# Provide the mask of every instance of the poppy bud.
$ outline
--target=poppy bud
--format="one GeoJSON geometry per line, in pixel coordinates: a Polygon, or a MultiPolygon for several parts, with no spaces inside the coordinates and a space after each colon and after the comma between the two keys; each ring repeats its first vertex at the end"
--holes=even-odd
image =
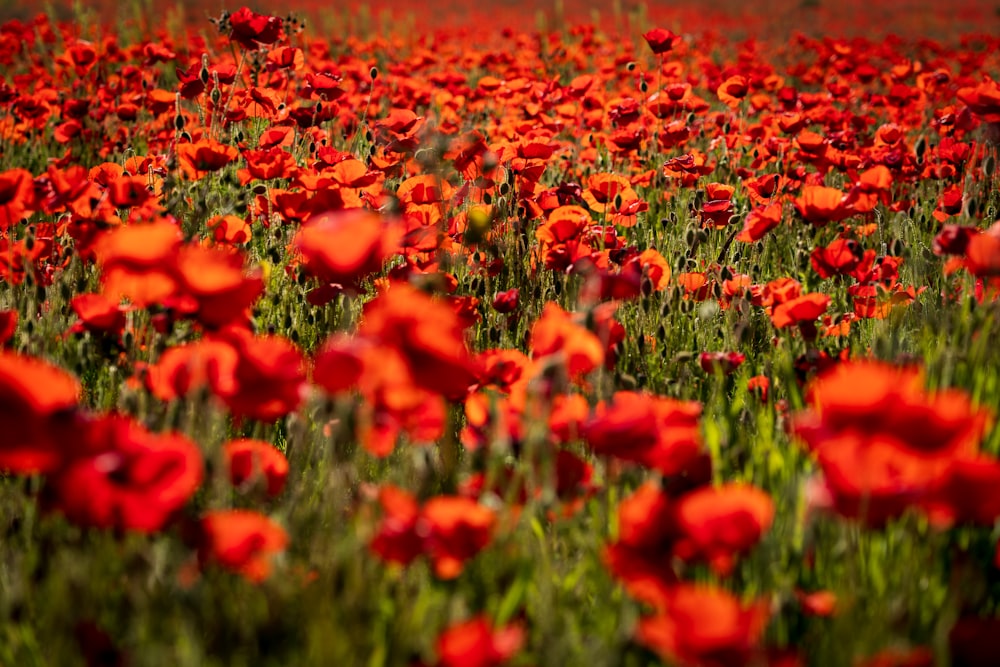
{"type": "Polygon", "coordinates": [[[379,72],[378,71],[377,67],[373,66],[370,70],[369,75],[370,73],[370,78],[374,81],[377,77],[379,72]]]}

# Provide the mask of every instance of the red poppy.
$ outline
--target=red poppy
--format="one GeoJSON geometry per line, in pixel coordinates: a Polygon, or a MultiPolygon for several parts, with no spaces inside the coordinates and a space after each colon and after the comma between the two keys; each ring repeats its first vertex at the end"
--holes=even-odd
{"type": "Polygon", "coordinates": [[[196,142],[178,144],[176,150],[178,160],[182,170],[189,179],[198,180],[211,173],[222,169],[238,157],[238,152],[235,147],[220,143],[210,139],[203,139],[196,142]]]}
{"type": "Polygon", "coordinates": [[[815,185],[808,185],[803,188],[799,197],[795,199],[795,205],[803,219],[817,227],[822,227],[832,221],[838,221],[851,216],[853,212],[847,203],[845,194],[838,189],[815,185]]]}
{"type": "Polygon", "coordinates": [[[1000,123],[1000,85],[995,81],[987,80],[974,87],[961,88],[957,93],[957,97],[968,106],[972,113],[988,123],[1000,123]]]}
{"type": "Polygon", "coordinates": [[[911,507],[934,502],[935,495],[946,487],[956,461],[974,457],[991,416],[986,410],[974,408],[966,395],[953,389],[930,394],[922,389],[922,374],[916,368],[898,368],[874,361],[842,362],[819,376],[810,386],[808,395],[811,408],[794,416],[790,423],[791,432],[816,453],[824,477],[818,489],[824,493],[831,508],[844,516],[862,518],[869,524],[880,525],[911,507]]]}
{"type": "Polygon", "coordinates": [[[206,513],[200,521],[200,533],[198,541],[198,558],[202,566],[214,564],[240,575],[254,583],[262,582],[270,576],[273,557],[285,550],[289,541],[288,533],[278,524],[267,516],[248,510],[219,510],[206,513]]]}
{"type": "Polygon", "coordinates": [[[19,167],[11,170],[0,172],[0,231],[6,230],[13,225],[19,224],[22,219],[33,212],[34,204],[34,186],[32,173],[19,167]]]}
{"type": "Polygon", "coordinates": [[[149,224],[132,225],[118,228],[101,236],[94,249],[101,269],[104,296],[114,301],[126,297],[134,304],[141,307],[162,301],[178,291],[173,269],[182,239],[179,227],[168,220],[149,224]]]}
{"type": "Polygon", "coordinates": [[[475,380],[475,370],[472,357],[466,348],[463,323],[450,307],[407,285],[396,283],[364,307],[364,321],[358,331],[358,335],[399,354],[408,372],[412,384],[450,399],[463,398],[475,380]]]}
{"type": "Polygon", "coordinates": [[[64,444],[60,435],[63,427],[67,428],[71,425],[70,413],[76,408],[80,395],[80,384],[72,375],[40,359],[0,351],[0,428],[4,434],[0,444],[0,470],[21,474],[44,473],[54,470],[62,463],[64,444]]]}
{"type": "Polygon", "coordinates": [[[524,642],[524,631],[520,626],[510,625],[497,629],[484,617],[477,617],[468,621],[452,625],[441,633],[436,642],[439,667],[498,667],[512,658],[520,649],[524,642]]]}
{"type": "Polygon", "coordinates": [[[125,417],[103,417],[87,424],[80,435],[72,458],[50,478],[52,503],[74,523],[108,529],[156,532],[163,528],[186,503],[200,486],[203,475],[202,457],[198,447],[183,436],[175,434],[154,435],[137,423],[125,417]]]}
{"type": "Polygon", "coordinates": [[[819,247],[813,250],[810,257],[811,265],[821,278],[828,278],[835,275],[843,275],[852,273],[861,263],[864,257],[864,251],[854,239],[840,239],[835,240],[825,247],[819,247]]]}
{"type": "Polygon", "coordinates": [[[654,54],[659,55],[669,52],[679,42],[681,38],[665,28],[655,28],[643,34],[643,37],[654,54]]]}
{"type": "Polygon", "coordinates": [[[302,265],[307,273],[325,282],[338,285],[344,289],[357,289],[357,284],[363,279],[381,270],[384,262],[397,250],[399,240],[398,227],[393,221],[367,211],[354,210],[326,213],[312,217],[294,236],[293,244],[302,257],[302,265]]]}
{"type": "Polygon", "coordinates": [[[831,300],[828,295],[820,293],[809,293],[780,303],[774,306],[771,316],[773,325],[778,329],[786,328],[795,324],[812,323],[825,312],[831,300]]]}
{"type": "Polygon", "coordinates": [[[471,499],[455,496],[438,496],[429,500],[423,507],[417,526],[417,533],[424,537],[424,549],[431,561],[436,575],[444,580],[457,577],[463,570],[465,561],[471,558],[488,545],[492,538],[496,517],[493,511],[471,499]]]}
{"type": "Polygon", "coordinates": [[[717,89],[717,94],[720,100],[727,106],[734,109],[739,106],[740,102],[749,93],[749,83],[746,77],[741,75],[734,75],[722,82],[717,89]]]}
{"type": "Polygon", "coordinates": [[[423,553],[431,560],[436,576],[442,579],[453,579],[461,573],[467,560],[473,557],[491,541],[496,518],[494,512],[472,499],[459,496],[438,496],[431,499],[421,508],[411,494],[387,484],[380,489],[379,498],[384,514],[377,533],[370,546],[382,559],[407,564],[423,553]]]}
{"type": "Polygon", "coordinates": [[[570,314],[554,303],[550,302],[545,305],[542,314],[531,327],[530,346],[535,359],[551,357],[562,361],[571,377],[576,377],[590,372],[600,366],[604,360],[604,350],[597,336],[583,327],[573,322],[570,314]]]}
{"type": "Polygon", "coordinates": [[[745,355],[737,352],[704,352],[699,355],[699,365],[705,373],[714,373],[718,371],[726,375],[733,373],[745,360],[745,355]]]}
{"type": "Polygon", "coordinates": [[[100,294],[81,294],[74,297],[71,301],[71,307],[80,319],[79,323],[73,327],[70,331],[88,331],[96,333],[104,333],[112,335],[118,335],[122,333],[126,324],[125,309],[113,301],[100,294]]]}
{"type": "Polygon", "coordinates": [[[1000,276],[1000,223],[995,223],[991,228],[969,236],[965,251],[966,266],[970,272],[977,276],[1000,276]]]}
{"type": "Polygon", "coordinates": [[[239,439],[224,443],[223,449],[231,481],[234,486],[241,486],[254,479],[264,479],[267,493],[272,497],[280,494],[284,488],[289,472],[288,460],[282,452],[269,443],[257,440],[239,439]]]}
{"type": "Polygon", "coordinates": [[[701,414],[701,404],[691,401],[683,401],[637,393],[620,391],[615,393],[612,401],[599,403],[594,415],[583,428],[583,435],[595,453],[643,465],[669,476],[682,473],[698,459],[701,448],[699,418],[701,414]]]}
{"type": "Polygon", "coordinates": [[[264,283],[259,269],[248,274],[243,271],[243,256],[239,252],[226,249],[188,246],[181,249],[176,258],[176,276],[182,294],[175,295],[174,301],[180,311],[184,312],[208,328],[217,329],[230,324],[241,324],[248,320],[248,310],[264,290],[264,283]]]}
{"type": "Polygon", "coordinates": [[[244,6],[229,16],[230,38],[248,50],[256,50],[261,45],[267,45],[276,42],[281,36],[283,20],[279,17],[257,14],[244,6]]]}
{"type": "Polygon", "coordinates": [[[369,547],[384,560],[407,565],[418,557],[423,552],[423,539],[417,532],[417,523],[420,513],[420,505],[410,493],[389,484],[380,486],[378,497],[383,513],[377,532],[369,547]]]}
{"type": "Polygon", "coordinates": [[[721,589],[702,585],[680,584],[668,588],[658,595],[656,615],[641,619],[636,634],[637,640],[655,651],[668,661],[685,665],[710,665],[714,667],[739,667],[751,663],[770,615],[768,601],[760,600],[744,605],[733,595],[721,589]]]}
{"type": "Polygon", "coordinates": [[[11,309],[0,311],[0,346],[6,346],[12,339],[15,333],[18,321],[18,311],[11,309]]]}
{"type": "Polygon", "coordinates": [[[297,348],[285,338],[275,336],[255,337],[244,331],[228,331],[222,339],[235,350],[235,358],[227,356],[218,358],[222,363],[211,364],[208,368],[209,381],[214,393],[220,397],[236,418],[243,417],[271,422],[295,410],[303,400],[306,386],[305,361],[297,348]]]}
{"type": "Polygon", "coordinates": [[[678,529],[682,536],[674,547],[674,554],[685,560],[707,560],[718,573],[727,574],[731,571],[736,556],[747,552],[759,542],[763,534],[769,530],[775,513],[774,503],[768,494],[752,486],[737,484],[730,484],[720,487],[707,486],[690,492],[678,500],[675,512],[678,529]]]}

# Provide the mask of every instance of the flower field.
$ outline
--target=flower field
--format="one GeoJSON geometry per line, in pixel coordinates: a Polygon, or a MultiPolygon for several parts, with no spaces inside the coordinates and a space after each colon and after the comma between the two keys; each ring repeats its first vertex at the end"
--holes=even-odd
{"type": "Polygon", "coordinates": [[[978,3],[763,2],[664,7],[566,0],[552,5],[382,2],[359,9],[210,7],[188,1],[169,11],[139,0],[132,5],[48,6],[43,14],[0,5],[0,511],[0,665],[73,665],[736,666],[986,667],[1000,664],[1000,188],[1000,11],[978,3]]]}

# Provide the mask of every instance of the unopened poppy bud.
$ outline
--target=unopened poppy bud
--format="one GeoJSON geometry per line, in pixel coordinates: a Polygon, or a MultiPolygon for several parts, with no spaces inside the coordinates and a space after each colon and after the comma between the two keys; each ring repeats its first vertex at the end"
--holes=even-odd
{"type": "Polygon", "coordinates": [[[373,81],[377,78],[379,71],[378,73],[378,68],[373,66],[370,70],[370,77],[373,81]]]}
{"type": "Polygon", "coordinates": [[[627,71],[630,71],[628,72],[634,71],[636,67],[636,63],[634,62],[629,62],[626,66],[627,71]]]}

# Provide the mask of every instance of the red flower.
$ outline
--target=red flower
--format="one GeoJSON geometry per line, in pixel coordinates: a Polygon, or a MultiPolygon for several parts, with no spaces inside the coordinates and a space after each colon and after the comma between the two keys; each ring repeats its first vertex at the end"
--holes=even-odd
{"type": "Polygon", "coordinates": [[[471,620],[451,626],[440,635],[437,641],[437,651],[439,658],[438,667],[497,667],[512,658],[520,649],[524,641],[524,631],[517,624],[494,629],[486,618],[478,617],[471,620]]]}
{"type": "Polygon", "coordinates": [[[285,485],[289,470],[289,464],[284,454],[268,442],[248,439],[240,439],[226,443],[223,448],[231,480],[234,486],[241,486],[250,480],[263,479],[266,483],[267,494],[273,497],[280,494],[285,485]]]}
{"type": "Polygon", "coordinates": [[[464,562],[473,557],[491,542],[496,516],[493,511],[471,499],[455,496],[438,496],[429,500],[423,507],[417,527],[418,535],[424,536],[424,548],[432,562],[435,574],[442,579],[456,578],[464,568],[464,562]]]}
{"type": "Polygon", "coordinates": [[[207,513],[201,520],[198,548],[198,558],[202,565],[214,564],[238,574],[253,582],[258,583],[268,578],[271,571],[273,556],[285,550],[289,541],[287,533],[283,528],[267,516],[249,510],[221,510],[207,513]]]}
{"type": "Polygon", "coordinates": [[[56,469],[62,462],[64,446],[62,429],[70,425],[69,414],[76,408],[80,393],[80,385],[72,375],[40,359],[0,351],[0,432],[4,433],[0,441],[0,470],[22,474],[45,473],[56,469]]]}
{"type": "Polygon", "coordinates": [[[126,323],[125,309],[113,301],[100,294],[81,294],[72,298],[70,305],[81,321],[72,327],[71,331],[86,331],[116,335],[120,334],[124,330],[126,323]]]}
{"type": "Polygon", "coordinates": [[[700,366],[705,373],[713,373],[719,371],[726,375],[733,373],[745,361],[745,354],[734,352],[704,352],[699,355],[699,362],[700,366]]]}
{"type": "Polygon", "coordinates": [[[640,464],[670,476],[686,470],[700,455],[701,445],[699,421],[702,406],[696,402],[687,402],[637,393],[620,391],[616,393],[611,402],[598,404],[594,417],[583,427],[584,436],[594,453],[640,464]]]}
{"type": "Polygon", "coordinates": [[[30,172],[21,168],[17,168],[0,173],[0,231],[6,230],[11,226],[20,223],[21,219],[33,212],[35,203],[33,178],[30,172]]]}
{"type": "Polygon", "coordinates": [[[235,147],[220,143],[210,139],[203,139],[198,142],[177,144],[176,151],[181,168],[189,179],[198,180],[212,172],[219,171],[237,158],[238,152],[235,147]]]}
{"type": "Polygon", "coordinates": [[[670,31],[662,28],[655,28],[643,34],[644,38],[654,54],[659,55],[671,51],[681,38],[670,31]]]}
{"type": "Polygon", "coordinates": [[[397,250],[399,240],[398,227],[393,221],[367,211],[353,210],[325,213],[314,217],[304,224],[294,237],[293,244],[301,255],[303,268],[308,274],[328,283],[337,285],[343,289],[357,290],[357,284],[363,279],[381,270],[384,262],[397,250]]]}
{"type": "MultiPolygon", "coordinates": [[[[966,395],[953,389],[930,394],[922,389],[922,374],[916,368],[899,368],[875,361],[843,362],[818,377],[808,388],[809,409],[791,417],[789,430],[815,454],[823,473],[819,498],[843,516],[860,518],[873,525],[880,525],[911,507],[933,504],[935,513],[975,519],[980,515],[962,510],[965,504],[954,500],[948,489],[949,480],[964,479],[963,488],[988,488],[994,472],[988,467],[980,472],[975,464],[956,470],[956,463],[976,456],[981,438],[992,418],[986,410],[974,408],[966,395]]],[[[989,495],[973,493],[982,503],[989,495]]]]}
{"type": "Polygon", "coordinates": [[[15,333],[18,321],[18,312],[12,309],[0,311],[0,346],[6,346],[11,340],[15,333]]]}
{"type": "Polygon", "coordinates": [[[104,417],[87,424],[74,451],[74,458],[64,465],[50,480],[53,504],[72,521],[81,525],[109,529],[155,532],[163,528],[192,496],[201,484],[203,473],[202,458],[198,447],[183,436],[173,434],[153,435],[137,423],[123,417],[104,417]]]}
{"type": "MultiPolygon", "coordinates": [[[[388,290],[365,306],[363,323],[358,331],[359,335],[400,356],[409,374],[412,384],[450,399],[463,398],[475,380],[475,369],[473,359],[466,346],[463,323],[451,307],[404,284],[393,284],[388,290]]],[[[396,376],[399,381],[407,378],[396,376]]]]}
{"type": "Polygon", "coordinates": [[[230,38],[245,48],[251,50],[256,50],[261,45],[272,44],[280,38],[283,21],[280,17],[257,14],[244,6],[229,16],[229,22],[231,27],[230,38]]]}
{"type": "Polygon", "coordinates": [[[800,195],[795,201],[795,205],[803,219],[817,227],[821,227],[832,221],[842,220],[852,215],[853,211],[846,202],[846,195],[838,189],[814,185],[806,185],[802,190],[800,195]]]}
{"type": "Polygon", "coordinates": [[[659,595],[657,615],[641,619],[637,632],[638,641],[652,649],[672,663],[718,667],[740,667],[750,663],[769,618],[769,605],[766,600],[760,600],[745,606],[733,595],[721,589],[706,586],[683,584],[668,588],[659,595]]]}
{"type": "Polygon", "coordinates": [[[508,314],[517,310],[519,297],[519,292],[518,288],[514,288],[497,294],[492,303],[493,308],[499,313],[508,314]]]}
{"type": "Polygon", "coordinates": [[[453,579],[461,573],[467,560],[473,557],[491,541],[496,518],[494,512],[472,499],[459,496],[438,496],[431,499],[421,508],[412,495],[391,485],[380,488],[379,498],[384,514],[377,533],[370,545],[371,549],[385,560],[408,564],[421,554],[426,554],[432,562],[436,576],[442,579],[453,579]]]}
{"type": "Polygon", "coordinates": [[[236,353],[233,357],[218,357],[218,363],[208,365],[210,384],[215,394],[222,399],[235,417],[244,417],[266,421],[273,421],[297,409],[303,398],[303,392],[306,386],[305,361],[297,348],[283,337],[255,337],[244,331],[228,332],[224,340],[232,346],[236,353]]]}
{"type": "Polygon", "coordinates": [[[773,501],[766,493],[752,486],[736,484],[730,484],[720,487],[706,486],[684,495],[677,503],[676,512],[677,527],[683,536],[674,547],[674,554],[685,560],[707,560],[719,574],[726,574],[731,571],[736,556],[749,550],[759,542],[763,534],[770,528],[775,510],[773,501]]]}
{"type": "Polygon", "coordinates": [[[575,377],[591,372],[604,362],[604,351],[600,341],[594,333],[573,322],[571,316],[556,303],[550,302],[545,305],[542,314],[531,328],[530,345],[534,358],[539,359],[550,356],[562,360],[570,376],[575,377]]]}
{"type": "Polygon", "coordinates": [[[778,329],[786,328],[794,324],[811,323],[821,316],[826,310],[831,299],[828,295],[820,293],[809,293],[778,304],[774,307],[771,317],[773,325],[778,329]]]}

